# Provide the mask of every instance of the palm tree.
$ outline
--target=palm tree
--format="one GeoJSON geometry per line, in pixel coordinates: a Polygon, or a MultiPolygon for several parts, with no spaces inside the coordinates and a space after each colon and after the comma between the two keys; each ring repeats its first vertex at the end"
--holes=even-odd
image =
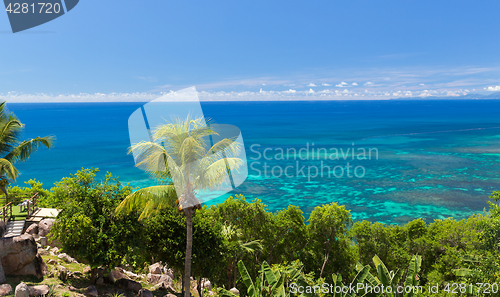
{"type": "Polygon", "coordinates": [[[6,107],[6,102],[0,103],[0,155],[4,157],[0,157],[0,189],[8,200],[8,195],[6,187],[10,182],[15,182],[17,177],[19,176],[19,172],[13,164],[19,161],[25,161],[42,145],[50,149],[53,145],[55,139],[53,136],[39,137],[32,139],[21,141],[19,141],[24,126],[16,116],[8,111],[6,107]]]}
{"type": "Polygon", "coordinates": [[[127,213],[139,208],[143,209],[139,218],[140,220],[155,213],[163,207],[175,205],[186,217],[186,233],[187,237],[186,246],[184,280],[183,284],[185,297],[190,297],[191,258],[192,250],[192,218],[196,210],[201,208],[201,204],[196,195],[203,191],[216,188],[224,183],[227,178],[229,168],[237,169],[243,164],[242,160],[236,157],[240,150],[239,144],[231,139],[225,138],[210,146],[210,136],[219,134],[207,125],[204,118],[192,119],[188,116],[185,120],[175,119],[170,123],[160,125],[154,129],[149,141],[142,141],[130,147],[129,152],[134,154],[137,167],[144,169],[159,181],[160,185],[140,189],[126,197],[117,208],[116,212],[127,213]]]}

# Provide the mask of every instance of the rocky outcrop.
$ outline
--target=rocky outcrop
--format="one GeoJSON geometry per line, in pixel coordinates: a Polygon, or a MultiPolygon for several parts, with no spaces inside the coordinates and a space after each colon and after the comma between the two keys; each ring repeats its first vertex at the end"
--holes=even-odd
{"type": "Polygon", "coordinates": [[[142,289],[142,285],[139,283],[135,281],[127,279],[123,279],[123,278],[116,281],[115,284],[116,285],[121,288],[127,290],[133,291],[136,293],[137,293],[142,289]]]}
{"type": "Polygon", "coordinates": [[[89,297],[98,297],[98,292],[95,286],[91,285],[92,286],[87,287],[85,291],[85,295],[89,297]]]}
{"type": "Polygon", "coordinates": [[[5,221],[4,223],[2,219],[0,222],[0,238],[4,236],[6,230],[6,226],[5,221]]]}
{"type": "Polygon", "coordinates": [[[29,297],[29,289],[27,285],[25,283],[21,282],[20,284],[16,286],[15,293],[15,297],[29,297]]]}
{"type": "Polygon", "coordinates": [[[9,284],[2,284],[4,285],[0,285],[0,296],[4,296],[11,295],[13,291],[11,285],[9,284]]]}
{"type": "Polygon", "coordinates": [[[238,289],[234,287],[229,290],[229,291],[235,295],[239,296],[240,293],[238,289]]]}
{"type": "Polygon", "coordinates": [[[52,227],[55,221],[55,219],[42,219],[38,224],[38,235],[41,237],[47,237],[48,233],[49,234],[52,227]]]}
{"type": "Polygon", "coordinates": [[[153,293],[150,291],[146,289],[141,289],[138,293],[138,297],[154,297],[153,293]]]}
{"type": "Polygon", "coordinates": [[[39,224],[33,223],[35,224],[31,224],[25,231],[26,234],[30,234],[34,236],[34,235],[38,235],[39,230],[38,225],[39,224]]]}
{"type": "Polygon", "coordinates": [[[24,234],[20,236],[5,238],[0,238],[0,280],[6,275],[32,275],[41,278],[48,272],[47,267],[38,253],[36,242],[31,234],[24,234]]]}
{"type": "Polygon", "coordinates": [[[62,253],[58,255],[58,258],[63,260],[67,263],[71,263],[75,262],[75,259],[71,257],[65,253],[62,253]]]}
{"type": "Polygon", "coordinates": [[[50,289],[48,285],[37,285],[33,286],[30,286],[28,287],[30,296],[43,296],[49,293],[50,289]]]}

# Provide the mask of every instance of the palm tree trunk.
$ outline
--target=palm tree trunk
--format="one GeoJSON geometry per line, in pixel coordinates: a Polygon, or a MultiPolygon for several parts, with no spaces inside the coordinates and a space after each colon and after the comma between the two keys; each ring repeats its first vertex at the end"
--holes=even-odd
{"type": "Polygon", "coordinates": [[[191,266],[192,244],[192,218],[193,210],[191,209],[187,209],[185,213],[186,217],[187,236],[186,247],[185,263],[184,286],[184,297],[190,297],[190,288],[191,266]]]}

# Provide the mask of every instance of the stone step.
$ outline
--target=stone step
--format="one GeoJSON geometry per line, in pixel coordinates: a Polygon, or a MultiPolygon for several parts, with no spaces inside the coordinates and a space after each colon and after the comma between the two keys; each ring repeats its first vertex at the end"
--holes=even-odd
{"type": "Polygon", "coordinates": [[[7,222],[6,229],[6,231],[4,237],[10,237],[17,236],[21,235],[24,228],[25,223],[24,219],[23,221],[11,221],[7,222]]]}

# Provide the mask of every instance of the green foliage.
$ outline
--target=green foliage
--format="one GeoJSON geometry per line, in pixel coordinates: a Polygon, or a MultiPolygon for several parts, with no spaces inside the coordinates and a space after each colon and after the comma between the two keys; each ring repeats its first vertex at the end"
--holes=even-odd
{"type": "Polygon", "coordinates": [[[312,261],[309,268],[316,270],[317,275],[321,278],[324,272],[326,274],[340,273],[348,277],[354,266],[355,261],[357,257],[357,249],[352,242],[350,228],[353,222],[350,211],[346,210],[344,206],[339,206],[335,202],[327,205],[317,206],[312,212],[309,218],[307,228],[309,239],[309,248],[311,249],[312,261]]]}
{"type": "MultiPolygon", "coordinates": [[[[186,218],[174,208],[164,208],[159,212],[144,221],[145,227],[145,239],[146,253],[150,256],[151,262],[161,261],[174,268],[174,271],[182,271],[184,266],[186,238],[185,225],[186,218]]],[[[193,246],[192,265],[192,272],[194,277],[204,277],[209,279],[214,282],[221,282],[220,268],[213,263],[223,263],[225,250],[224,240],[221,229],[222,225],[205,214],[206,210],[199,210],[193,218],[193,240],[197,244],[193,246]]]]}
{"type": "Polygon", "coordinates": [[[18,139],[21,137],[24,126],[17,117],[13,113],[9,112],[6,106],[6,102],[2,102],[0,105],[0,189],[5,193],[5,188],[9,183],[11,181],[15,181],[19,173],[13,164],[20,161],[25,161],[42,146],[44,146],[50,149],[53,145],[55,138],[54,136],[38,137],[32,139],[21,141],[18,139]]]}
{"type": "Polygon", "coordinates": [[[43,188],[43,183],[35,180],[36,179],[30,179],[29,181],[25,181],[24,183],[29,186],[21,187],[19,185],[7,187],[8,194],[34,193],[38,192],[39,194],[38,206],[41,207],[50,207],[50,205],[46,203],[45,202],[50,195],[51,195],[50,191],[43,188]]]}
{"type": "Polygon", "coordinates": [[[93,269],[102,265],[115,265],[121,262],[125,246],[129,246],[138,232],[134,228],[138,225],[129,217],[121,215],[114,216],[114,209],[131,191],[130,187],[121,185],[117,178],[108,173],[103,181],[97,181],[95,177],[99,169],[83,169],[68,178],[63,178],[52,190],[54,201],[60,202],[59,206],[64,210],[59,215],[53,228],[54,238],[62,244],[63,249],[81,260],[87,262],[93,269]],[[127,233],[123,230],[133,230],[127,233]]]}
{"type": "MultiPolygon", "coordinates": [[[[285,266],[273,266],[272,269],[266,261],[261,264],[261,268],[255,281],[253,281],[251,276],[242,261],[238,261],[238,266],[242,281],[246,287],[246,291],[249,297],[265,297],[269,296],[286,297],[291,296],[290,292],[295,289],[288,287],[288,284],[292,284],[303,287],[310,286],[306,278],[301,271],[301,267],[296,266],[297,262],[291,265],[285,266]]],[[[224,289],[221,290],[223,296],[235,297],[235,295],[224,289]]],[[[304,293],[300,294],[296,294],[296,296],[315,296],[314,294],[308,293],[304,293]]]]}

